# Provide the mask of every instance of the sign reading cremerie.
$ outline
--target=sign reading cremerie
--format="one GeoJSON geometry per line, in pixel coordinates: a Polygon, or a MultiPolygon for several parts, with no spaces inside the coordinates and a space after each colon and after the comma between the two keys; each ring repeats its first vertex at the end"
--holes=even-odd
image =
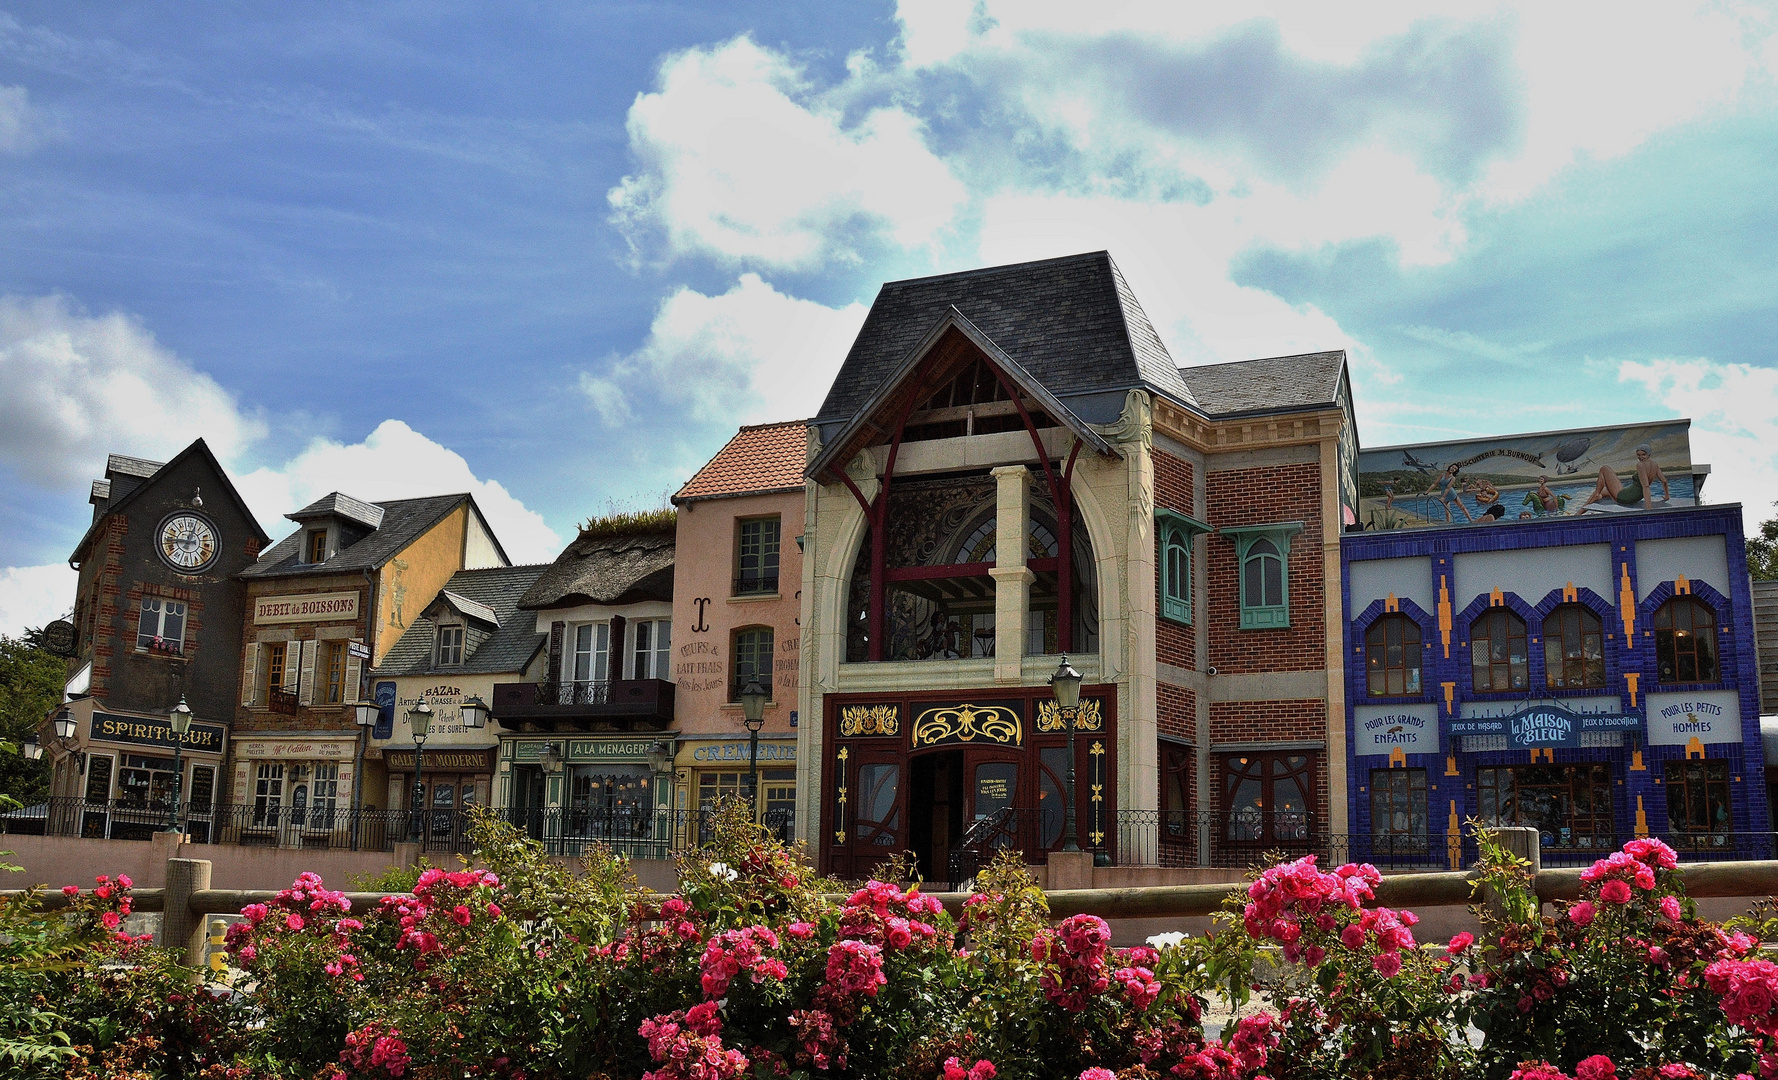
{"type": "Polygon", "coordinates": [[[153,745],[171,749],[177,739],[183,749],[220,754],[223,750],[225,728],[220,725],[193,723],[182,739],[174,735],[169,721],[163,718],[143,718],[96,712],[92,716],[91,739],[102,741],[153,745]]]}
{"type": "Polygon", "coordinates": [[[254,621],[256,625],[329,621],[355,619],[359,616],[359,592],[262,596],[254,598],[254,621]]]}

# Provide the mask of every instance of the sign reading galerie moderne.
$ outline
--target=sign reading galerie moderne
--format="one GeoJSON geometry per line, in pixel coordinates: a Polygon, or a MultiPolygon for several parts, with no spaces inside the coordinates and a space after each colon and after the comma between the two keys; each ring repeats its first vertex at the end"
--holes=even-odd
{"type": "Polygon", "coordinates": [[[258,625],[346,620],[358,618],[360,593],[353,592],[254,597],[254,623],[258,625]]]}
{"type": "Polygon", "coordinates": [[[1647,696],[1649,742],[1653,745],[1689,745],[1694,738],[1702,744],[1736,743],[1742,741],[1742,721],[1739,691],[1733,690],[1667,693],[1652,693],[1647,696]]]}
{"type": "Polygon", "coordinates": [[[1354,753],[1358,756],[1387,756],[1397,749],[1409,754],[1438,752],[1437,704],[1433,703],[1387,706],[1356,706],[1354,718],[1354,753]]]}
{"type": "Polygon", "coordinates": [[[177,742],[186,750],[214,753],[222,753],[225,728],[219,725],[192,723],[183,737],[174,736],[169,720],[162,718],[143,718],[96,712],[92,716],[91,739],[109,742],[147,744],[170,748],[177,742]]]}

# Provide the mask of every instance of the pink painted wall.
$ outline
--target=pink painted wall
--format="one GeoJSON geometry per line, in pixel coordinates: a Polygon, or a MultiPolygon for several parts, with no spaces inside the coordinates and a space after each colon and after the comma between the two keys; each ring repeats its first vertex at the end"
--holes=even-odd
{"type": "MultiPolygon", "coordinates": [[[[377,873],[396,864],[393,853],[268,848],[155,842],[9,835],[0,838],[0,849],[14,852],[3,860],[24,867],[24,871],[0,874],[0,888],[22,888],[42,883],[55,889],[68,884],[90,887],[96,874],[128,873],[139,888],[163,888],[166,858],[208,859],[212,864],[212,887],[220,889],[280,889],[288,886],[301,871],[317,872],[331,887],[347,889],[356,875],[377,873]]],[[[435,861],[455,866],[454,858],[435,857],[435,861]]]]}
{"type": "Polygon", "coordinates": [[[774,628],[775,650],[772,705],[767,709],[762,736],[792,736],[789,717],[797,702],[802,554],[794,541],[803,531],[804,496],[800,490],[786,493],[687,502],[678,508],[673,617],[674,672],[677,726],[683,738],[746,737],[739,706],[727,707],[731,632],[740,627],[762,625],[774,628]],[[738,519],[778,515],[781,527],[779,591],[775,599],[732,597],[738,519]]]}

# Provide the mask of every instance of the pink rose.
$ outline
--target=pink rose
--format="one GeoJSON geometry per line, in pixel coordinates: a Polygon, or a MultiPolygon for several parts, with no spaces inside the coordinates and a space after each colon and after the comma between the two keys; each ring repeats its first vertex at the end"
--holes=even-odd
{"type": "Polygon", "coordinates": [[[1570,906],[1568,910],[1569,917],[1576,926],[1585,927],[1592,922],[1596,914],[1596,907],[1589,901],[1581,901],[1570,906]]]}
{"type": "Polygon", "coordinates": [[[1375,956],[1372,960],[1372,965],[1375,970],[1386,978],[1392,977],[1400,972],[1402,965],[1400,952],[1386,952],[1375,956]]]}
{"type": "Polygon", "coordinates": [[[458,925],[466,927],[472,922],[472,914],[466,905],[459,904],[454,907],[452,913],[452,918],[458,925]]]}
{"type": "Polygon", "coordinates": [[[133,880],[126,874],[119,874],[116,879],[116,884],[126,889],[133,887],[133,880]]]}
{"type": "Polygon", "coordinates": [[[1341,935],[1341,943],[1349,949],[1356,950],[1363,946],[1365,938],[1365,932],[1359,924],[1347,924],[1341,935]]]}
{"type": "Polygon", "coordinates": [[[295,931],[299,931],[303,929],[305,925],[305,921],[301,915],[293,913],[286,915],[285,924],[288,930],[295,931]]]}
{"type": "Polygon", "coordinates": [[[1629,885],[1621,880],[1613,879],[1604,883],[1600,890],[1600,899],[1605,902],[1616,905],[1627,904],[1633,896],[1629,885]]]}
{"type": "Polygon", "coordinates": [[[120,925],[121,919],[117,912],[105,912],[101,917],[102,924],[108,929],[114,930],[120,925]]]}
{"type": "Polygon", "coordinates": [[[71,899],[79,894],[79,887],[72,885],[62,887],[61,891],[63,895],[71,899]]]}
{"type": "Polygon", "coordinates": [[[1682,917],[1681,906],[1677,898],[1670,896],[1661,898],[1660,905],[1661,912],[1668,920],[1676,922],[1680,921],[1682,917]]]}
{"type": "Polygon", "coordinates": [[[1447,947],[1447,954],[1451,956],[1459,955],[1469,948],[1474,942],[1474,936],[1468,932],[1460,932],[1451,939],[1447,947]]]}
{"type": "Polygon", "coordinates": [[[1095,1066],[1085,1070],[1079,1075],[1078,1080],[1116,1080],[1115,1074],[1109,1069],[1095,1066]]]}

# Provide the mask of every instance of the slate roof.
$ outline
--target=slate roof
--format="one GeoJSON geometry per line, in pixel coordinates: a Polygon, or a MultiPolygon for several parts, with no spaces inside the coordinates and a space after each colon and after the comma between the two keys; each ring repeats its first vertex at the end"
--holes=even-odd
{"type": "Polygon", "coordinates": [[[437,609],[437,603],[451,597],[487,612],[483,626],[472,625],[466,641],[471,650],[461,665],[434,667],[436,622],[427,613],[414,620],[388,652],[374,674],[382,677],[425,674],[494,674],[523,671],[544,645],[547,636],[536,632],[535,618],[518,610],[519,599],[549,567],[540,564],[459,571],[450,578],[437,598],[425,608],[428,613],[437,609]]]}
{"type": "Polygon", "coordinates": [[[807,450],[807,422],[800,420],[744,427],[672,497],[675,504],[694,500],[801,489],[807,450]]]}
{"type": "Polygon", "coordinates": [[[112,454],[107,457],[106,473],[108,478],[114,473],[146,479],[150,477],[162,467],[164,463],[124,455],[112,454]]]}
{"type": "Polygon", "coordinates": [[[93,520],[68,561],[74,563],[92,539],[101,521],[109,515],[123,509],[152,484],[153,477],[163,469],[182,462],[189,456],[201,455],[221,481],[223,492],[253,529],[261,545],[270,544],[270,539],[235,488],[227,472],[209,449],[201,436],[165,464],[123,455],[108,455],[105,480],[94,480],[89,500],[93,505],[93,520]]]}
{"type": "Polygon", "coordinates": [[[1253,412],[1300,409],[1332,405],[1339,399],[1346,357],[1343,350],[1330,351],[1181,368],[1179,373],[1192,391],[1205,415],[1213,417],[1253,412]]]}
{"type": "Polygon", "coordinates": [[[334,491],[299,510],[285,516],[290,520],[301,522],[321,517],[338,516],[364,525],[373,530],[379,528],[384,514],[383,507],[334,491]]]}
{"type": "Polygon", "coordinates": [[[1189,406],[1196,403],[1177,366],[1107,251],[884,283],[820,410],[816,423],[850,420],[952,306],[1057,398],[1147,387],[1189,406]]]}
{"type": "Polygon", "coordinates": [[[517,602],[520,608],[528,610],[583,603],[606,604],[624,603],[647,599],[671,600],[675,542],[675,532],[670,528],[614,535],[580,533],[517,602]]]}
{"type": "Polygon", "coordinates": [[[379,568],[466,500],[474,507],[472,495],[460,493],[411,499],[391,500],[374,504],[383,511],[381,526],[320,564],[311,564],[299,562],[302,529],[297,530],[267,550],[253,566],[241,573],[247,579],[336,573],[379,568]]]}
{"type": "Polygon", "coordinates": [[[451,591],[448,586],[438,595],[440,600],[468,618],[478,619],[492,626],[499,626],[501,621],[494,609],[459,593],[451,591]]]}

